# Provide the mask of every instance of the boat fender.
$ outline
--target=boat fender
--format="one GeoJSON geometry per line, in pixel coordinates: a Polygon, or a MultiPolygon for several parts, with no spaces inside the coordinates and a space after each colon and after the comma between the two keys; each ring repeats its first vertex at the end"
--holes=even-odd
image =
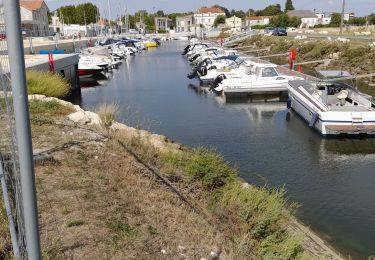
{"type": "Polygon", "coordinates": [[[318,113],[313,113],[312,116],[312,118],[311,118],[309,123],[309,127],[313,127],[318,119],[318,113]]]}
{"type": "Polygon", "coordinates": [[[288,97],[287,102],[287,109],[290,109],[292,104],[291,99],[292,98],[288,97]]]}

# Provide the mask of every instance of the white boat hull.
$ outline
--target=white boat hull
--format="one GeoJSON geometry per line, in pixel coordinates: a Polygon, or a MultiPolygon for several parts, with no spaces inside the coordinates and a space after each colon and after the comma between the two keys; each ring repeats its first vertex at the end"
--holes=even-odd
{"type": "Polygon", "coordinates": [[[289,92],[289,96],[291,103],[291,108],[313,128],[324,136],[335,136],[344,134],[351,135],[361,135],[365,134],[370,135],[375,135],[375,113],[373,112],[352,112],[322,111],[317,111],[310,103],[305,101],[293,93],[289,92]],[[360,115],[361,120],[356,121],[355,115],[360,115]]]}

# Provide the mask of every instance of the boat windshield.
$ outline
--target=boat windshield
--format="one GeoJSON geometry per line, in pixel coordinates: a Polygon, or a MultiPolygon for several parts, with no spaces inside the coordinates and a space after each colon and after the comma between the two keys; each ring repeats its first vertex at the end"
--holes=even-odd
{"type": "Polygon", "coordinates": [[[245,60],[241,58],[237,58],[235,61],[235,62],[238,66],[244,63],[245,61],[245,60]]]}
{"type": "Polygon", "coordinates": [[[278,76],[278,74],[276,70],[274,69],[276,68],[270,67],[266,67],[268,68],[263,68],[262,71],[262,77],[274,77],[278,76]]]}

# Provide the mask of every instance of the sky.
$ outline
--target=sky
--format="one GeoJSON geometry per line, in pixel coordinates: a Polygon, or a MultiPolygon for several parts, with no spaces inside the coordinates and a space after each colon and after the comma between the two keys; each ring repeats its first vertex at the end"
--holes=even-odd
{"type": "MultiPolygon", "coordinates": [[[[127,6],[129,12],[133,13],[138,10],[144,9],[150,12],[162,10],[167,13],[178,12],[183,12],[194,11],[202,6],[211,6],[215,4],[221,5],[229,9],[243,10],[247,10],[251,8],[255,10],[262,9],[271,4],[275,4],[279,3],[284,9],[285,0],[45,0],[51,11],[62,5],[75,4],[88,2],[92,2],[100,7],[101,13],[108,14],[108,1],[110,2],[111,8],[111,17],[114,18],[122,13],[121,10],[125,10],[125,6],[127,6]]],[[[297,9],[312,10],[331,12],[341,12],[342,0],[293,0],[294,7],[297,9]]],[[[346,0],[346,12],[353,12],[358,16],[363,16],[371,13],[375,13],[375,0],[346,0]]]]}

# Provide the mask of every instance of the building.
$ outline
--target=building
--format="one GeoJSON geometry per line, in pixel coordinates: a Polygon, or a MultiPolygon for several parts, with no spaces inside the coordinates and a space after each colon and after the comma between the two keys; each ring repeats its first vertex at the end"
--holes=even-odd
{"type": "Polygon", "coordinates": [[[291,17],[296,17],[301,18],[301,27],[313,27],[318,24],[320,24],[320,22],[318,16],[313,12],[309,10],[291,10],[286,13],[291,17]]]}
{"type": "Polygon", "coordinates": [[[49,9],[45,2],[41,0],[26,0],[20,1],[21,23],[22,28],[24,35],[41,36],[47,36],[51,34],[51,32],[49,29],[48,13],[49,9]]]}
{"type": "Polygon", "coordinates": [[[173,23],[172,19],[171,19],[167,17],[155,17],[155,29],[156,33],[159,32],[167,32],[173,29],[173,23]]]}
{"type": "Polygon", "coordinates": [[[226,19],[225,20],[225,26],[226,28],[241,29],[242,27],[242,19],[238,17],[234,16],[231,17],[226,19]]]}
{"type": "Polygon", "coordinates": [[[186,15],[188,16],[184,16],[176,17],[176,32],[192,32],[193,30],[194,20],[193,15],[186,15]]]}
{"type": "Polygon", "coordinates": [[[319,21],[319,24],[325,25],[330,24],[331,20],[331,14],[327,13],[325,13],[321,12],[323,13],[318,13],[314,14],[318,17],[319,21]]]}
{"type": "Polygon", "coordinates": [[[250,27],[258,25],[261,26],[267,25],[269,24],[272,17],[273,16],[254,16],[252,17],[247,17],[244,21],[243,27],[246,28],[252,28],[250,27]]]}
{"type": "Polygon", "coordinates": [[[135,28],[138,32],[142,34],[146,33],[146,24],[142,22],[136,22],[135,27],[135,28]]]}
{"type": "Polygon", "coordinates": [[[202,26],[207,29],[211,29],[213,27],[215,19],[220,15],[225,16],[225,12],[222,9],[214,7],[209,8],[207,7],[202,7],[195,12],[193,16],[194,18],[194,23],[202,26]]]}

